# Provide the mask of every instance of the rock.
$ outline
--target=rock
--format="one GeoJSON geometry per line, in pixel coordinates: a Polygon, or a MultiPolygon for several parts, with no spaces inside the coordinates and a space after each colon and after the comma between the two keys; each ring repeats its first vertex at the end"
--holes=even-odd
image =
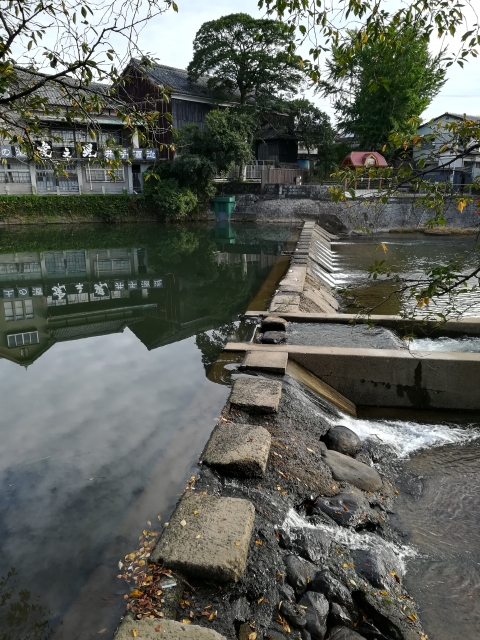
{"type": "Polygon", "coordinates": [[[213,630],[195,625],[186,625],[172,620],[144,618],[140,620],[134,620],[130,617],[126,616],[121,623],[114,637],[117,640],[131,640],[133,636],[143,640],[157,640],[160,638],[163,640],[177,640],[181,637],[184,640],[226,640],[226,638],[213,630]],[[156,631],[157,626],[161,626],[161,632],[156,631]]]}
{"type": "Polygon", "coordinates": [[[365,491],[375,492],[382,488],[382,481],[380,476],[376,470],[350,457],[336,451],[327,450],[322,452],[322,460],[330,469],[335,480],[347,482],[365,491]]]}
{"type": "Polygon", "coordinates": [[[246,598],[242,597],[234,601],[231,605],[232,616],[235,622],[247,622],[250,618],[250,607],[246,598]]]}
{"type": "Polygon", "coordinates": [[[323,570],[316,573],[312,581],[309,585],[309,590],[316,592],[321,593],[331,602],[336,602],[350,612],[355,610],[354,604],[349,589],[341,582],[328,570],[323,570]]]}
{"type": "Polygon", "coordinates": [[[307,622],[307,616],[305,610],[301,608],[297,605],[293,603],[285,601],[282,601],[280,608],[280,612],[282,616],[286,619],[288,623],[297,628],[302,629],[306,626],[307,622]]]}
{"type": "Polygon", "coordinates": [[[329,611],[329,605],[327,600],[323,594],[312,592],[307,592],[299,602],[299,605],[306,607],[306,629],[315,640],[323,640],[326,634],[327,628],[327,619],[329,611]]]}
{"type": "Polygon", "coordinates": [[[395,575],[401,576],[399,564],[394,555],[385,550],[380,551],[376,551],[369,549],[354,549],[352,553],[355,569],[358,574],[372,585],[381,589],[389,590],[395,581],[395,577],[390,575],[390,571],[395,571],[395,575]]]}
{"type": "Polygon", "coordinates": [[[288,361],[288,351],[276,351],[265,349],[255,351],[251,351],[247,353],[240,367],[241,370],[246,370],[262,371],[285,375],[288,361]]]}
{"type": "Polygon", "coordinates": [[[345,526],[357,526],[359,522],[365,521],[367,514],[371,516],[371,510],[366,500],[360,492],[348,493],[344,492],[334,496],[328,497],[319,497],[316,502],[312,513],[315,514],[319,510],[326,514],[338,524],[345,526]]]}
{"type": "Polygon", "coordinates": [[[230,403],[235,406],[246,411],[254,413],[273,413],[277,412],[282,393],[282,386],[281,382],[274,380],[269,380],[262,378],[255,378],[246,377],[235,379],[230,397],[230,403]]]}
{"type": "Polygon", "coordinates": [[[164,564],[168,568],[212,582],[236,582],[243,576],[246,566],[248,552],[255,515],[254,506],[247,500],[235,498],[221,498],[189,492],[185,494],[179,502],[169,522],[169,526],[164,529],[150,557],[150,561],[164,564]]]}
{"type": "Polygon", "coordinates": [[[292,554],[286,556],[284,560],[286,571],[287,582],[292,586],[297,595],[302,595],[306,590],[309,583],[312,579],[316,571],[316,567],[309,562],[292,554]]]}
{"type": "Polygon", "coordinates": [[[284,319],[280,317],[274,316],[269,316],[262,320],[261,324],[261,328],[263,332],[274,331],[286,331],[288,326],[288,322],[284,319]]]}
{"type": "Polygon", "coordinates": [[[286,342],[286,333],[283,331],[267,331],[259,335],[259,340],[263,344],[281,344],[286,342]]]}
{"type": "Polygon", "coordinates": [[[265,474],[271,443],[271,434],[262,427],[246,425],[220,423],[213,431],[203,453],[203,462],[207,465],[216,469],[224,474],[245,477],[260,477],[265,474]]]}
{"type": "Polygon", "coordinates": [[[353,630],[348,628],[344,626],[335,626],[330,632],[328,636],[327,640],[365,640],[364,636],[362,636],[353,630]]]}
{"type": "Polygon", "coordinates": [[[335,602],[330,602],[330,610],[327,622],[328,622],[328,627],[340,626],[344,626],[350,628],[354,627],[354,617],[343,607],[339,604],[335,602]]]}
{"type": "Polygon", "coordinates": [[[314,563],[320,563],[325,559],[329,551],[331,540],[330,536],[320,530],[309,528],[294,528],[290,530],[290,545],[293,552],[314,563]]]}
{"type": "Polygon", "coordinates": [[[344,426],[339,425],[331,428],[324,437],[327,448],[352,457],[355,457],[362,447],[362,442],[356,433],[344,426]]]}

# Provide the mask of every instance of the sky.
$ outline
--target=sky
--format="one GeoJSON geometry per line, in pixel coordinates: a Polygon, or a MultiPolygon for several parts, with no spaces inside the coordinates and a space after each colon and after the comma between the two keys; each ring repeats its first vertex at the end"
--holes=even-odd
{"type": "MultiPolygon", "coordinates": [[[[141,49],[158,57],[163,64],[179,68],[186,68],[193,55],[192,43],[196,33],[203,23],[231,13],[243,12],[255,16],[262,17],[263,13],[258,9],[257,0],[218,0],[214,3],[203,0],[176,0],[179,8],[178,14],[170,11],[151,21],[141,34],[140,43],[141,49]]],[[[423,114],[425,120],[446,112],[461,113],[480,116],[480,57],[467,63],[463,70],[456,64],[448,69],[447,82],[439,94],[423,114]]],[[[309,91],[306,95],[335,120],[335,114],[329,100],[315,96],[309,91]]],[[[438,50],[438,44],[433,42],[432,51],[438,50]]]]}

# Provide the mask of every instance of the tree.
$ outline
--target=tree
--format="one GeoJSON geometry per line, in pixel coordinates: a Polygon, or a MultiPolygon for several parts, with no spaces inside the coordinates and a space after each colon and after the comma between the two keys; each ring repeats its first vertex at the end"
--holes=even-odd
{"type": "Polygon", "coordinates": [[[294,119],[295,132],[299,142],[306,149],[309,156],[314,150],[318,150],[318,156],[322,158],[330,158],[334,137],[334,131],[331,125],[329,116],[318,108],[307,99],[303,98],[289,102],[289,110],[294,119]]]}
{"type": "Polygon", "coordinates": [[[442,66],[443,53],[433,57],[429,52],[428,44],[418,29],[407,26],[402,28],[397,25],[388,27],[387,34],[370,38],[354,48],[357,36],[355,31],[348,31],[354,53],[345,61],[342,47],[333,47],[332,56],[327,65],[327,77],[321,84],[325,95],[333,95],[335,108],[340,117],[339,124],[345,131],[352,134],[361,149],[381,151],[388,141],[390,132],[394,131],[406,138],[415,134],[421,115],[445,82],[445,70],[442,66]]]}
{"type": "MultiPolygon", "coordinates": [[[[418,38],[427,43],[435,37],[440,38],[445,50],[443,61],[446,68],[456,63],[463,68],[469,57],[477,57],[480,40],[480,25],[472,2],[460,4],[455,0],[407,0],[401,3],[392,3],[388,0],[341,0],[330,5],[322,5],[316,0],[259,0],[259,6],[267,8],[267,15],[277,17],[296,27],[299,37],[291,42],[290,50],[308,40],[313,43],[309,51],[310,59],[303,60],[303,67],[317,89],[327,79],[323,74],[325,57],[334,53],[337,76],[348,76],[359,50],[371,40],[375,42],[391,39],[397,30],[407,32],[410,28],[418,33],[418,38]]],[[[381,178],[382,189],[375,200],[379,209],[387,204],[392,195],[401,190],[412,190],[415,195],[414,205],[431,212],[426,226],[444,226],[446,221],[445,210],[454,202],[461,213],[468,206],[475,206],[475,197],[458,191],[449,183],[440,183],[429,180],[429,174],[434,170],[448,169],[458,160],[469,156],[480,149],[480,122],[464,118],[444,126],[449,135],[448,142],[414,165],[410,159],[410,149],[432,143],[436,133],[421,136],[405,129],[397,130],[398,122],[393,122],[393,128],[386,141],[390,148],[400,150],[400,167],[383,169],[367,168],[362,171],[370,178],[381,178]]],[[[437,320],[444,320],[444,315],[436,313],[432,303],[439,299],[451,298],[463,291],[477,292],[480,272],[480,252],[476,251],[476,265],[468,267],[450,263],[425,270],[423,276],[413,281],[402,282],[395,293],[417,301],[417,306],[433,309],[430,313],[437,320]]],[[[354,185],[363,172],[348,170],[337,171],[338,185],[330,191],[335,201],[355,199],[354,185]]],[[[369,270],[372,278],[389,278],[389,270],[385,260],[376,260],[369,270]]],[[[383,85],[380,77],[371,84],[374,93],[383,85]]],[[[472,183],[472,189],[480,190],[480,178],[472,183]]],[[[449,308],[455,314],[455,304],[449,304],[449,308]]],[[[350,101],[347,92],[344,100],[350,101]]]]}
{"type": "Polygon", "coordinates": [[[82,124],[93,133],[97,126],[96,117],[106,107],[115,109],[132,135],[138,134],[141,138],[150,131],[154,131],[158,119],[153,108],[147,104],[138,105],[119,98],[119,86],[128,92],[128,77],[122,76],[122,69],[132,56],[140,58],[140,68],[144,69],[153,62],[138,49],[138,35],[147,22],[172,7],[176,12],[177,8],[174,0],[113,0],[107,4],[102,0],[10,0],[3,4],[0,13],[0,138],[11,144],[19,144],[31,157],[36,158],[33,139],[47,134],[45,120],[58,115],[69,125],[82,124]],[[60,93],[64,100],[64,107],[51,107],[51,91],[60,93]]]}
{"type": "Polygon", "coordinates": [[[238,94],[240,105],[245,105],[250,98],[257,102],[268,99],[279,93],[296,91],[302,79],[301,69],[298,56],[292,55],[287,48],[294,35],[294,28],[280,21],[256,19],[243,13],[229,15],[216,20],[204,23],[197,33],[193,43],[194,55],[188,69],[190,79],[196,81],[200,76],[209,75],[208,84],[212,89],[224,94],[238,94]]]}

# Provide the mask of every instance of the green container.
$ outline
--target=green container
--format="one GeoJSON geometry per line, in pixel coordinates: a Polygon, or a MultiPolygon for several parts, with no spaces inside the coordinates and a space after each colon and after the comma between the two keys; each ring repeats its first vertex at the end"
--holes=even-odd
{"type": "Polygon", "coordinates": [[[234,195],[230,196],[217,196],[212,199],[213,203],[214,210],[215,216],[218,220],[224,220],[229,219],[235,208],[235,201],[236,199],[234,195]]]}

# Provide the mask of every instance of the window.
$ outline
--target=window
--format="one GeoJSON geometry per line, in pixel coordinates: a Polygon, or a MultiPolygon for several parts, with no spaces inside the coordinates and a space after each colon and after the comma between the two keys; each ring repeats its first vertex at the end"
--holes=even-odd
{"type": "Polygon", "coordinates": [[[97,165],[93,165],[93,167],[88,166],[87,165],[85,169],[88,182],[110,182],[114,181],[119,182],[125,182],[124,174],[124,170],[123,166],[116,169],[111,170],[101,167],[97,165]]]}
{"type": "Polygon", "coordinates": [[[17,320],[29,319],[34,318],[33,302],[29,298],[24,300],[19,300],[4,302],[5,318],[7,322],[17,320]]]}
{"type": "Polygon", "coordinates": [[[35,344],[39,344],[39,337],[37,331],[32,331],[34,332],[29,332],[10,335],[7,336],[7,343],[9,348],[27,345],[35,344]]]}

